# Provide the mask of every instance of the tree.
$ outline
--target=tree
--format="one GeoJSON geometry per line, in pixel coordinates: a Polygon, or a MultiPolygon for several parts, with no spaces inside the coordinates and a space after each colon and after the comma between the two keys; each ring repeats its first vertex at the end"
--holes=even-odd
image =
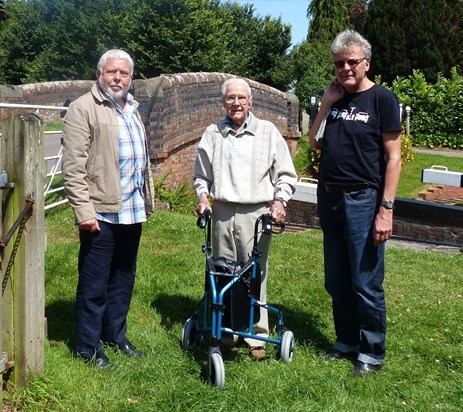
{"type": "Polygon", "coordinates": [[[307,41],[294,48],[291,53],[292,71],[295,81],[295,92],[299,99],[302,108],[308,108],[312,96],[321,97],[328,83],[334,76],[332,57],[330,53],[330,46],[335,36],[349,27],[349,10],[348,6],[359,2],[356,0],[312,0],[309,5],[307,17],[310,19],[307,41]]]}
{"type": "Polygon", "coordinates": [[[51,28],[45,24],[42,5],[34,1],[27,2],[23,0],[9,0],[7,3],[7,13],[10,17],[4,22],[0,35],[0,79],[1,83],[19,84],[23,82],[27,82],[27,72],[36,57],[45,48],[45,41],[51,34],[51,28]]]}
{"type": "Polygon", "coordinates": [[[348,17],[350,26],[359,33],[363,34],[366,23],[367,17],[367,0],[347,0],[348,13],[348,17]]]}
{"type": "Polygon", "coordinates": [[[116,10],[123,15],[122,0],[102,0],[98,2],[87,0],[9,0],[7,4],[11,18],[6,21],[4,29],[0,34],[0,82],[18,84],[44,81],[94,78],[97,60],[103,51],[118,44],[116,19],[112,21],[116,10]]]}
{"type": "Polygon", "coordinates": [[[293,63],[295,68],[294,73],[297,80],[295,87],[295,93],[299,99],[301,109],[308,109],[310,105],[312,95],[320,99],[328,83],[333,79],[334,75],[333,65],[328,43],[322,42],[305,42],[298,46],[292,51],[293,63]]]}
{"type": "Polygon", "coordinates": [[[246,72],[251,75],[254,80],[273,86],[282,90],[286,90],[291,80],[290,76],[286,74],[289,57],[285,54],[291,44],[290,26],[283,24],[281,18],[273,19],[268,16],[261,18],[257,17],[255,23],[256,29],[248,34],[248,42],[245,42],[243,50],[237,55],[244,54],[246,49],[252,48],[251,58],[249,60],[246,72]]]}
{"type": "Polygon", "coordinates": [[[336,34],[348,28],[349,24],[347,2],[344,0],[312,0],[308,8],[308,12],[307,16],[310,21],[308,35],[308,41],[332,41],[336,34]]]}
{"type": "Polygon", "coordinates": [[[140,67],[140,74],[144,77],[150,77],[165,73],[174,73],[184,71],[212,71],[227,72],[247,77],[285,90],[291,80],[281,74],[281,66],[287,59],[286,52],[290,46],[290,26],[282,24],[281,19],[262,18],[254,16],[254,10],[251,5],[241,6],[236,3],[221,4],[218,0],[158,0],[154,5],[152,1],[134,0],[134,12],[129,15],[124,23],[124,38],[129,50],[133,50],[140,67]]]}
{"type": "Polygon", "coordinates": [[[27,80],[31,82],[43,79],[52,80],[91,79],[95,78],[96,65],[101,54],[111,48],[117,47],[121,44],[119,34],[120,18],[116,18],[112,10],[117,10],[123,17],[125,9],[123,0],[99,0],[98,2],[86,0],[54,0],[53,4],[54,14],[47,19],[51,22],[53,35],[48,39],[41,53],[37,55],[34,61],[27,71],[27,80]]]}
{"type": "Polygon", "coordinates": [[[4,0],[0,0],[0,21],[6,20],[8,16],[7,15],[5,7],[5,2],[4,0]]]}
{"type": "Polygon", "coordinates": [[[287,52],[290,46],[290,26],[269,17],[254,16],[254,10],[251,5],[241,6],[236,3],[223,3],[218,0],[7,0],[12,18],[5,22],[0,33],[0,82],[15,83],[94,78],[97,60],[102,53],[110,48],[122,48],[135,58],[135,76],[144,78],[157,76],[162,73],[202,71],[228,72],[243,76],[286,90],[291,80],[284,70],[288,59],[287,52]]]}
{"type": "Polygon", "coordinates": [[[411,75],[414,69],[418,69],[422,71],[427,79],[436,82],[439,71],[449,77],[452,67],[461,65],[463,60],[463,51],[460,45],[463,40],[463,2],[459,0],[371,0],[369,4],[366,34],[372,45],[374,53],[373,65],[371,70],[374,75],[380,75],[383,80],[391,83],[396,76],[411,75]]]}

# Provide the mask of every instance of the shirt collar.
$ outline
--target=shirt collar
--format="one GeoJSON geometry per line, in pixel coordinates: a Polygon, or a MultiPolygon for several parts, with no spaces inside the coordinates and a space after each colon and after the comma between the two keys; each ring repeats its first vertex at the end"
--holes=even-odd
{"type": "MultiPolygon", "coordinates": [[[[114,104],[116,108],[117,107],[120,108],[120,106],[110,94],[101,89],[101,88],[98,84],[98,89],[101,95],[108,100],[114,104]]],[[[126,102],[129,106],[133,106],[134,104],[134,98],[132,94],[131,93],[127,93],[126,97],[125,95],[126,102]]]]}
{"type": "Polygon", "coordinates": [[[250,112],[248,112],[248,117],[239,130],[236,130],[234,125],[231,119],[227,116],[223,119],[219,125],[220,132],[225,138],[230,132],[234,135],[240,135],[248,132],[255,135],[255,129],[256,123],[254,115],[250,112]]]}

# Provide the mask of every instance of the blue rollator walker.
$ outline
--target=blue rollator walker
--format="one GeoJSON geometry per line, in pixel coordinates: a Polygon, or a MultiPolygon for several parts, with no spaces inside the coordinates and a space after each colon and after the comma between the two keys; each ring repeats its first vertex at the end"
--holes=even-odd
{"type": "MultiPolygon", "coordinates": [[[[205,291],[202,299],[198,304],[196,311],[183,325],[181,345],[184,351],[199,345],[202,334],[210,334],[210,345],[208,349],[208,382],[217,387],[224,387],[225,375],[223,358],[219,345],[222,339],[222,334],[233,335],[245,338],[250,338],[276,344],[278,357],[286,363],[291,362],[294,350],[294,336],[292,332],[284,328],[283,315],[279,309],[259,301],[261,277],[260,265],[256,260],[262,255],[258,245],[259,234],[269,236],[273,233],[271,215],[263,214],[256,220],[253,239],[253,249],[249,259],[245,264],[220,257],[212,257],[211,230],[211,210],[206,210],[203,216],[199,216],[197,224],[201,229],[205,229],[205,244],[201,247],[206,256],[205,283],[205,291]],[[277,315],[276,338],[259,336],[253,333],[253,325],[260,319],[260,307],[277,315]]],[[[280,234],[284,229],[284,224],[280,224],[280,234]]]]}

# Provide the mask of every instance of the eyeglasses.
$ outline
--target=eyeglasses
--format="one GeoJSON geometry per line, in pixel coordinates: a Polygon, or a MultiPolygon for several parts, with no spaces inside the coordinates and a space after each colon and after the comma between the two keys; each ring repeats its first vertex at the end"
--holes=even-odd
{"type": "Polygon", "coordinates": [[[344,67],[347,62],[347,65],[351,68],[355,68],[360,62],[364,60],[368,60],[367,58],[363,57],[364,58],[356,59],[340,60],[334,61],[334,64],[336,68],[344,68],[344,67]]]}
{"type": "Polygon", "coordinates": [[[231,104],[235,103],[236,100],[238,100],[238,103],[241,105],[245,104],[248,100],[248,97],[242,96],[227,96],[225,97],[225,101],[227,104],[231,104]]]}

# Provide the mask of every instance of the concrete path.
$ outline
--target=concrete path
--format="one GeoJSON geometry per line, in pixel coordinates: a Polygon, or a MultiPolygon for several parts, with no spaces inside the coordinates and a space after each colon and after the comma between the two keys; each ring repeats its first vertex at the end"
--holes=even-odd
{"type": "Polygon", "coordinates": [[[436,155],[451,157],[463,157],[463,150],[452,150],[448,149],[448,150],[437,149],[417,148],[412,148],[413,152],[420,153],[436,155]]]}
{"type": "Polygon", "coordinates": [[[416,251],[424,251],[440,253],[453,254],[463,255],[463,247],[437,244],[408,241],[403,240],[399,239],[394,239],[394,235],[393,238],[387,241],[386,247],[394,247],[408,249],[416,251]]]}

